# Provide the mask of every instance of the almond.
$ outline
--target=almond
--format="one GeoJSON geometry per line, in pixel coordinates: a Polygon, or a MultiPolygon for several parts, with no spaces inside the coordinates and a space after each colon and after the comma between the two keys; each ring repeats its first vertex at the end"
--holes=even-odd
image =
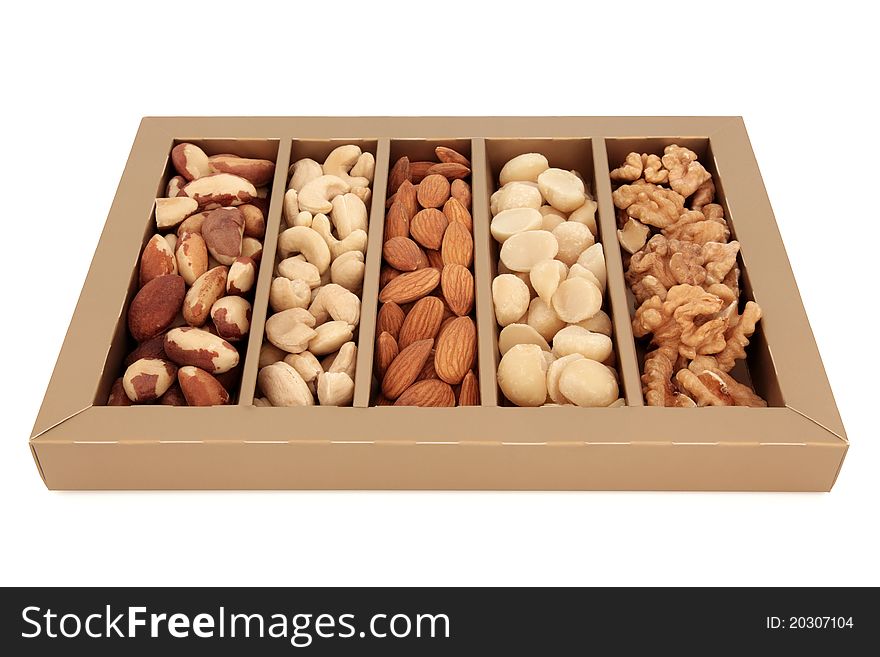
{"type": "Polygon", "coordinates": [[[139,283],[141,287],[151,280],[159,276],[178,273],[176,260],[174,254],[167,241],[160,235],[154,235],[147,243],[142,254],[139,275],[139,283]]]}
{"type": "Polygon", "coordinates": [[[428,296],[417,301],[407,315],[400,330],[398,340],[399,347],[402,349],[417,341],[436,337],[443,317],[443,303],[438,297],[428,296]]]}
{"type": "Polygon", "coordinates": [[[438,174],[428,175],[428,176],[422,180],[418,187],[417,198],[420,205],[424,208],[440,208],[450,196],[450,184],[446,177],[438,174]]]}
{"type": "Polygon", "coordinates": [[[412,240],[407,237],[398,236],[390,238],[383,246],[383,256],[387,263],[396,269],[402,271],[411,271],[428,266],[428,262],[427,258],[418,245],[412,240]]]}
{"type": "Polygon", "coordinates": [[[441,251],[443,261],[447,264],[459,264],[467,268],[471,266],[473,259],[474,244],[470,233],[461,223],[450,223],[444,235],[441,251]]]}
{"type": "Polygon", "coordinates": [[[459,223],[470,233],[473,229],[472,215],[457,198],[452,197],[446,201],[443,207],[443,212],[449,223],[459,223]]]}
{"type": "Polygon", "coordinates": [[[410,163],[408,157],[404,156],[397,160],[389,172],[388,187],[388,193],[392,194],[396,193],[401,185],[405,181],[410,181],[410,163]]]}
{"type": "Polygon", "coordinates": [[[385,397],[381,394],[379,394],[376,399],[374,405],[377,406],[389,406],[393,405],[393,402],[385,397]]]}
{"type": "Polygon", "coordinates": [[[397,202],[400,202],[407,214],[410,221],[419,210],[418,201],[418,187],[414,185],[407,179],[400,187],[397,192],[396,197],[397,202]]]}
{"type": "Polygon", "coordinates": [[[413,239],[423,246],[428,249],[440,249],[445,232],[448,225],[448,221],[445,215],[441,211],[434,208],[430,208],[419,211],[413,218],[410,225],[410,233],[413,239]]]}
{"type": "Polygon", "coordinates": [[[437,379],[427,379],[415,383],[405,390],[395,402],[393,406],[445,407],[455,406],[455,395],[449,384],[437,379]]]}
{"type": "Polygon", "coordinates": [[[451,163],[440,163],[433,166],[428,170],[429,175],[439,175],[448,180],[457,179],[462,179],[468,176],[471,171],[469,167],[458,163],[449,162],[451,163]]]}
{"type": "Polygon", "coordinates": [[[430,266],[442,270],[444,264],[442,256],[440,251],[436,250],[426,249],[425,252],[430,266]]]}
{"type": "Polygon", "coordinates": [[[433,268],[425,268],[402,274],[396,277],[383,287],[379,295],[379,301],[384,303],[391,301],[401,304],[420,299],[435,289],[440,282],[440,271],[433,268]]]}
{"type": "Polygon", "coordinates": [[[439,146],[434,149],[438,160],[443,163],[454,163],[462,165],[469,168],[471,165],[470,161],[462,154],[450,148],[443,146],[439,146]]]}
{"type": "Polygon", "coordinates": [[[436,345],[434,364],[438,377],[450,384],[457,384],[461,382],[472,366],[476,352],[476,331],[473,321],[468,317],[458,317],[450,321],[445,329],[441,330],[436,345]]]}
{"type": "Polygon", "coordinates": [[[441,280],[441,288],[445,299],[452,311],[459,316],[468,315],[472,310],[474,302],[474,281],[473,276],[467,268],[458,264],[447,264],[442,271],[441,280]]]}
{"type": "Polygon", "coordinates": [[[193,366],[184,366],[178,372],[178,381],[188,406],[206,406],[227,405],[230,400],[229,394],[215,377],[205,371],[193,366]]]}
{"type": "Polygon", "coordinates": [[[375,357],[377,374],[380,379],[384,376],[391,363],[395,360],[399,353],[399,348],[395,339],[390,333],[383,331],[377,339],[375,357]]]}
{"type": "Polygon", "coordinates": [[[464,208],[470,211],[471,208],[472,196],[470,185],[465,181],[458,179],[451,182],[451,196],[460,202],[464,208]]]}
{"type": "Polygon", "coordinates": [[[401,272],[386,264],[382,266],[380,270],[379,285],[380,289],[384,288],[387,284],[399,276],[400,276],[401,272]]]}
{"type": "Polygon", "coordinates": [[[417,381],[429,379],[437,379],[436,372],[434,366],[434,354],[432,349],[432,352],[429,356],[418,377],[417,376],[417,381]]]}
{"type": "Polygon", "coordinates": [[[405,320],[405,314],[398,304],[393,302],[383,303],[378,312],[376,332],[380,333],[387,332],[396,339],[405,320]]]}
{"type": "Polygon", "coordinates": [[[434,339],[426,339],[413,343],[401,351],[388,367],[382,379],[382,392],[388,399],[395,399],[415,381],[422,369],[430,353],[434,343],[434,339]]]}
{"type": "Polygon", "coordinates": [[[177,275],[169,274],[152,279],[138,291],[131,303],[128,314],[128,324],[131,335],[136,341],[141,342],[159,335],[173,323],[183,303],[185,292],[185,283],[183,278],[177,275]]]}
{"type": "Polygon", "coordinates": [[[386,241],[395,237],[410,237],[410,216],[407,210],[402,203],[398,201],[391,206],[386,214],[384,233],[384,239],[386,241]]]}
{"type": "Polygon", "coordinates": [[[458,406],[478,406],[480,403],[478,380],[473,370],[469,370],[461,382],[458,399],[458,406]]]}
{"type": "Polygon", "coordinates": [[[410,180],[415,184],[420,183],[428,174],[429,169],[437,163],[430,161],[417,161],[415,162],[410,162],[410,180]]]}

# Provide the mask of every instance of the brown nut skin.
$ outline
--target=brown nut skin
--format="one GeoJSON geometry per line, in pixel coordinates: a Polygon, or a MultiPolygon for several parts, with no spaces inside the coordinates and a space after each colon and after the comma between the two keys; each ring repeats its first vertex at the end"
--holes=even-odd
{"type": "Polygon", "coordinates": [[[108,406],[131,406],[132,402],[125,392],[123,385],[123,380],[120,376],[112,385],[106,404],[108,406]]]}
{"type": "Polygon", "coordinates": [[[184,233],[179,239],[175,253],[176,257],[178,272],[184,279],[188,285],[191,285],[208,270],[208,250],[200,233],[184,233]]]}
{"type": "Polygon", "coordinates": [[[229,394],[216,378],[207,372],[196,367],[184,366],[178,372],[178,381],[188,406],[206,406],[227,405],[230,400],[229,394]]]}
{"type": "Polygon", "coordinates": [[[182,306],[185,293],[185,281],[180,275],[164,275],[153,279],[142,287],[135,296],[129,308],[128,317],[129,330],[133,338],[138,342],[142,342],[158,335],[168,328],[175,320],[182,306]]]}
{"type": "Polygon", "coordinates": [[[211,212],[205,219],[202,225],[201,234],[211,255],[219,262],[224,265],[230,265],[235,259],[241,255],[243,234],[245,222],[244,216],[238,208],[219,208],[211,212]]]}
{"type": "Polygon", "coordinates": [[[152,358],[167,359],[164,349],[165,333],[163,333],[147,340],[141,343],[131,352],[125,357],[124,366],[127,367],[137,360],[144,358],[152,358]]]}
{"type": "Polygon", "coordinates": [[[253,201],[257,194],[255,187],[248,181],[240,176],[224,173],[218,173],[201,177],[188,183],[181,191],[184,195],[195,200],[200,208],[209,209],[219,206],[223,207],[239,205],[253,201]]]}
{"type": "Polygon", "coordinates": [[[252,203],[238,206],[238,210],[241,212],[244,219],[244,236],[262,240],[265,234],[265,214],[261,209],[252,203]]]}
{"type": "Polygon", "coordinates": [[[196,233],[201,234],[201,229],[205,219],[210,213],[210,211],[203,211],[196,214],[191,215],[184,220],[177,228],[177,235],[180,239],[185,233],[196,233]]]}
{"type": "Polygon", "coordinates": [[[220,299],[214,303],[211,309],[211,318],[219,336],[231,342],[238,341],[245,337],[249,330],[252,311],[251,304],[240,296],[228,296],[220,299]]]}
{"type": "Polygon", "coordinates": [[[208,271],[197,279],[186,294],[182,306],[184,320],[191,326],[198,327],[204,325],[210,314],[210,310],[214,303],[225,294],[228,267],[218,266],[208,271]]]}
{"type": "Polygon", "coordinates": [[[162,359],[144,358],[137,361],[127,368],[122,378],[123,387],[126,394],[132,402],[139,403],[153,401],[165,393],[174,381],[178,369],[170,362],[162,359]]]}
{"type": "Polygon", "coordinates": [[[268,184],[274,178],[275,164],[270,160],[245,158],[232,155],[224,154],[209,157],[209,165],[214,173],[227,173],[239,176],[251,182],[256,188],[268,184]]]}
{"type": "Polygon", "coordinates": [[[147,243],[142,253],[139,272],[139,283],[141,287],[151,280],[159,276],[178,273],[174,254],[166,240],[160,235],[154,235],[147,243]]]}
{"type": "Polygon", "coordinates": [[[211,173],[209,163],[209,159],[202,149],[195,145],[190,143],[181,143],[173,148],[171,154],[172,163],[177,172],[187,181],[191,181],[207,175],[211,173]]]}
{"type": "Polygon", "coordinates": [[[170,330],[165,339],[165,352],[171,360],[179,365],[188,365],[198,367],[213,374],[219,374],[233,369],[239,364],[240,358],[239,354],[235,347],[225,340],[209,331],[187,327],[182,327],[170,330]]]}
{"type": "Polygon", "coordinates": [[[188,405],[185,397],[178,383],[174,383],[158,400],[158,405],[175,406],[186,406],[188,405]]]}

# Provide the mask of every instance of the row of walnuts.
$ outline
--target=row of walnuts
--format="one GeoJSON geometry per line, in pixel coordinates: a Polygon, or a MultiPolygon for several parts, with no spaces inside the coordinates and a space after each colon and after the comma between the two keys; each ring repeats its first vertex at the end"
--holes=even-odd
{"type": "Polygon", "coordinates": [[[648,406],[688,407],[699,406],[766,406],[766,402],[749,387],[729,375],[738,360],[746,357],[745,349],[762,313],[755,301],[748,301],[740,311],[739,268],[737,262],[740,244],[731,240],[722,205],[715,204],[715,186],[711,175],[698,161],[695,152],[677,145],[669,145],[663,155],[630,153],[621,167],[611,171],[612,182],[619,183],[612,196],[617,210],[620,243],[631,255],[625,277],[638,305],[632,325],[636,338],[650,337],[651,351],[645,356],[642,384],[648,406]]]}

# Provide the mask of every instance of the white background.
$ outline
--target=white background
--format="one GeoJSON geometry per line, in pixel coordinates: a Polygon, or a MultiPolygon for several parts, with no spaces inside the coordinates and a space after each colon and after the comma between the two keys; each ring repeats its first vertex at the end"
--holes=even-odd
{"type": "Polygon", "coordinates": [[[4,231],[0,465],[0,584],[256,584],[262,585],[399,584],[880,584],[875,535],[880,477],[877,364],[878,106],[868,91],[877,84],[876,18],[849,2],[822,3],[821,9],[780,9],[776,3],[607,3],[507,2],[494,7],[482,2],[152,2],[100,11],[81,3],[14,3],[5,9],[2,54],[2,226],[4,231]],[[521,114],[743,115],[852,445],[836,488],[828,494],[487,493],[58,493],[45,490],[26,447],[29,434],[142,115],[521,114]]]}

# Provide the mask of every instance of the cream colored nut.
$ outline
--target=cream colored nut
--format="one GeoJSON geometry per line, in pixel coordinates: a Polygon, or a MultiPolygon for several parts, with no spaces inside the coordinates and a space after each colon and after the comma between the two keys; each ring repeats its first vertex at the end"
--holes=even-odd
{"type": "Polygon", "coordinates": [[[564,212],[571,212],[583,205],[586,199],[584,182],[571,172],[556,168],[549,168],[540,174],[537,181],[542,195],[550,205],[564,212]]]}
{"type": "Polygon", "coordinates": [[[258,368],[262,368],[275,362],[283,360],[289,354],[267,341],[265,341],[261,346],[258,363],[258,368]]]}
{"type": "Polygon", "coordinates": [[[586,358],[577,360],[566,365],[563,370],[559,379],[559,390],[564,397],[578,406],[585,407],[606,407],[615,402],[619,393],[617,381],[609,369],[600,363],[586,358]]]}
{"type": "Polygon", "coordinates": [[[262,253],[262,244],[258,239],[250,237],[244,237],[242,240],[240,257],[247,257],[252,259],[255,263],[260,260],[262,253]]]}
{"type": "Polygon", "coordinates": [[[595,216],[597,208],[597,203],[588,197],[584,204],[569,214],[568,220],[586,225],[595,237],[598,233],[598,230],[595,216]]]}
{"type": "Polygon", "coordinates": [[[650,231],[648,226],[630,217],[622,229],[618,229],[617,234],[619,243],[628,253],[633,254],[642,249],[646,244],[650,231]]]}
{"type": "Polygon", "coordinates": [[[494,278],[492,285],[492,295],[497,323],[503,327],[517,321],[528,309],[530,297],[528,288],[524,282],[514,274],[502,274],[494,278]]]}
{"type": "Polygon", "coordinates": [[[215,302],[225,294],[228,267],[219,266],[209,270],[197,278],[186,293],[182,307],[182,314],[189,326],[200,327],[207,321],[211,308],[215,302]]]}
{"type": "Polygon", "coordinates": [[[278,244],[281,255],[285,258],[292,254],[301,253],[305,256],[306,260],[317,267],[319,273],[323,274],[329,267],[331,259],[330,249],[322,236],[316,230],[302,226],[294,226],[283,231],[279,237],[278,244]]]}
{"type": "Polygon", "coordinates": [[[256,189],[251,182],[237,175],[226,173],[216,173],[191,181],[185,185],[182,191],[187,196],[196,200],[200,206],[204,206],[208,208],[224,206],[235,206],[250,202],[256,197],[256,189]]]}
{"type": "Polygon", "coordinates": [[[299,280],[303,281],[312,289],[317,288],[321,282],[321,275],[317,267],[310,262],[293,257],[288,257],[277,264],[277,273],[281,276],[292,281],[299,280]]]}
{"type": "Polygon", "coordinates": [[[529,184],[516,182],[504,187],[493,194],[490,200],[490,208],[493,215],[508,209],[521,208],[527,208],[538,209],[543,203],[543,199],[538,188],[529,184]]]}
{"type": "Polygon", "coordinates": [[[314,316],[303,308],[292,308],[277,313],[268,318],[265,327],[266,337],[274,345],[290,353],[299,353],[306,350],[309,342],[315,337],[316,333],[313,329],[315,322],[314,316]]]}
{"type": "Polygon", "coordinates": [[[127,397],[134,402],[144,402],[156,399],[166,392],[175,380],[176,372],[176,367],[169,361],[157,358],[141,358],[130,365],[126,370],[122,378],[123,389],[127,397]]]}
{"type": "Polygon", "coordinates": [[[322,168],[324,174],[336,176],[348,183],[350,187],[364,187],[368,185],[370,181],[365,177],[354,177],[348,173],[357,162],[361,155],[361,149],[356,145],[350,144],[337,147],[326,158],[322,168]]]}
{"type": "Polygon", "coordinates": [[[331,211],[333,206],[330,200],[337,195],[349,192],[351,187],[345,180],[333,175],[323,175],[310,181],[299,191],[298,198],[300,209],[306,210],[314,214],[319,213],[327,213],[331,211]]]}
{"type": "Polygon", "coordinates": [[[541,347],[533,344],[522,344],[514,346],[505,353],[498,366],[497,379],[501,389],[507,399],[518,406],[536,407],[545,403],[547,397],[546,374],[547,365],[541,347]]]}
{"type": "Polygon", "coordinates": [[[296,225],[295,219],[300,212],[298,200],[298,192],[294,189],[290,189],[285,192],[282,205],[282,214],[286,225],[291,226],[296,225]]]}
{"type": "Polygon", "coordinates": [[[355,377],[357,356],[357,345],[353,342],[346,342],[336,353],[328,366],[325,359],[325,371],[331,373],[335,373],[339,372],[347,374],[353,381],[355,377]]]}
{"type": "Polygon", "coordinates": [[[607,272],[603,246],[601,243],[597,243],[585,250],[579,257],[577,263],[592,272],[600,282],[600,288],[604,293],[607,283],[607,272]]]}
{"type": "Polygon", "coordinates": [[[543,260],[554,258],[558,251],[559,245],[557,239],[552,233],[541,230],[533,230],[514,234],[503,243],[500,253],[500,258],[510,270],[520,272],[528,272],[534,265],[543,260]]]}
{"type": "Polygon", "coordinates": [[[233,345],[219,336],[205,330],[188,327],[179,327],[171,330],[166,334],[163,347],[168,357],[179,365],[194,366],[213,374],[221,374],[229,371],[238,365],[240,359],[239,354],[233,345]]]}
{"type": "Polygon", "coordinates": [[[556,356],[550,351],[549,350],[541,352],[543,357],[547,368],[556,360],[556,356]]]}
{"type": "Polygon", "coordinates": [[[243,295],[249,292],[253,287],[256,277],[256,266],[252,259],[245,257],[238,257],[230,267],[227,278],[226,288],[227,294],[238,295],[243,295]]]}
{"type": "Polygon", "coordinates": [[[272,282],[270,287],[269,300],[270,305],[275,313],[294,308],[300,308],[307,309],[310,303],[311,297],[311,290],[309,286],[305,281],[300,279],[290,280],[284,277],[276,277],[272,282]]]}
{"type": "Polygon", "coordinates": [[[601,308],[602,300],[601,290],[594,284],[583,278],[575,277],[562,281],[551,299],[551,305],[559,318],[568,323],[575,323],[593,316],[601,308]]]}
{"type": "Polygon", "coordinates": [[[194,198],[185,197],[165,198],[156,199],[155,206],[155,216],[157,228],[161,230],[176,226],[189,216],[198,210],[198,204],[194,198]]]}
{"type": "Polygon", "coordinates": [[[169,233],[163,236],[165,241],[168,246],[171,253],[174,254],[175,252],[178,239],[177,235],[174,233],[169,233]]]}
{"type": "Polygon", "coordinates": [[[576,262],[581,253],[596,242],[594,237],[587,226],[576,222],[566,221],[555,228],[552,233],[557,239],[559,246],[556,258],[569,266],[576,262]]]}
{"type": "Polygon", "coordinates": [[[307,211],[300,211],[294,218],[293,223],[287,226],[301,226],[310,227],[312,223],[313,218],[311,213],[307,211]]]}
{"type": "Polygon", "coordinates": [[[532,208],[515,208],[502,211],[495,215],[490,224],[490,232],[495,240],[502,243],[513,235],[521,232],[541,229],[542,223],[542,217],[539,211],[532,208]]]}
{"type": "Polygon", "coordinates": [[[368,238],[366,231],[359,229],[352,231],[344,240],[339,240],[332,235],[332,229],[330,221],[328,217],[322,213],[318,213],[313,219],[311,228],[319,234],[325,241],[330,251],[332,261],[345,253],[353,251],[365,252],[367,246],[368,238]]]}
{"type": "Polygon", "coordinates": [[[574,353],[578,353],[587,358],[601,362],[607,359],[612,351],[612,342],[609,337],[600,333],[594,333],[574,324],[560,330],[553,338],[553,352],[558,358],[574,353]]]}
{"type": "Polygon", "coordinates": [[[527,324],[519,323],[508,324],[500,333],[498,340],[499,350],[502,356],[514,346],[518,344],[533,344],[538,346],[544,351],[549,352],[550,348],[546,340],[532,327],[527,324]]]}
{"type": "Polygon", "coordinates": [[[320,288],[314,298],[309,308],[309,312],[315,317],[317,324],[322,324],[329,319],[345,322],[353,327],[358,325],[360,316],[360,299],[354,294],[345,288],[337,284],[330,283],[320,288]]]}
{"type": "Polygon", "coordinates": [[[310,341],[307,349],[317,356],[325,355],[331,353],[340,349],[343,344],[351,339],[353,335],[353,330],[351,325],[344,321],[337,321],[333,320],[322,324],[315,329],[316,334],[310,341]]]}
{"type": "Polygon", "coordinates": [[[255,397],[253,400],[253,407],[272,407],[272,404],[266,398],[262,397],[255,397]]]}
{"type": "Polygon", "coordinates": [[[341,255],[333,261],[330,268],[331,282],[342,286],[354,293],[358,293],[362,288],[365,270],[365,258],[363,253],[359,251],[350,251],[341,255]]]}
{"type": "Polygon", "coordinates": [[[369,206],[371,198],[371,191],[369,187],[352,187],[351,192],[353,194],[359,198],[363,201],[365,205],[369,206]]]}
{"type": "Polygon", "coordinates": [[[342,372],[328,373],[321,374],[318,378],[317,391],[319,403],[324,406],[345,406],[351,404],[353,399],[354,387],[354,382],[348,375],[342,372]]]}
{"type": "Polygon", "coordinates": [[[349,172],[350,176],[366,178],[370,184],[374,179],[375,159],[371,152],[363,152],[359,157],[354,165],[349,172]]]}
{"type": "Polygon", "coordinates": [[[179,174],[188,181],[194,180],[208,175],[212,172],[208,155],[201,148],[194,144],[184,142],[174,147],[171,154],[172,163],[179,174]]]}
{"type": "Polygon", "coordinates": [[[564,263],[556,259],[548,259],[536,263],[529,272],[529,277],[531,285],[539,297],[549,304],[560,283],[565,280],[568,274],[568,269],[564,263]]]}
{"type": "Polygon", "coordinates": [[[584,358],[580,353],[573,353],[556,359],[548,368],[547,381],[548,395],[553,402],[560,405],[570,404],[571,402],[565,398],[559,389],[559,380],[564,369],[570,363],[584,358]]]}
{"type": "Polygon", "coordinates": [[[314,405],[314,398],[311,391],[306,383],[293,367],[281,360],[261,369],[258,375],[258,385],[263,394],[272,405],[277,407],[310,406],[314,405]]]}
{"type": "Polygon", "coordinates": [[[619,398],[610,404],[609,404],[607,408],[614,408],[625,407],[626,403],[625,399],[621,398],[619,398]]]}
{"type": "Polygon", "coordinates": [[[259,198],[263,199],[268,198],[269,190],[269,186],[256,187],[256,198],[259,198]]]}
{"type": "Polygon", "coordinates": [[[239,296],[226,296],[216,301],[211,308],[211,316],[219,336],[231,342],[241,340],[249,332],[252,311],[251,304],[245,299],[239,296]]]}
{"type": "Polygon", "coordinates": [[[588,269],[577,263],[574,263],[569,270],[567,278],[573,278],[578,277],[586,279],[601,289],[601,281],[588,269]]]}
{"type": "Polygon", "coordinates": [[[610,317],[604,311],[600,310],[592,317],[575,324],[575,325],[595,333],[599,333],[610,337],[612,333],[612,323],[610,317]]]}
{"type": "Polygon", "coordinates": [[[517,156],[508,161],[503,167],[499,175],[499,180],[502,185],[512,181],[537,181],[539,175],[544,171],[550,167],[547,159],[544,155],[537,153],[525,153],[517,156]]]}
{"type": "Polygon", "coordinates": [[[339,239],[344,239],[356,230],[367,231],[367,209],[363,201],[352,192],[335,196],[331,201],[332,209],[330,217],[336,229],[336,233],[339,239]]]}
{"type": "Polygon", "coordinates": [[[173,198],[178,196],[187,181],[183,176],[178,175],[171,178],[167,183],[165,196],[168,198],[173,198]]]}
{"type": "Polygon", "coordinates": [[[298,354],[287,354],[283,360],[294,368],[300,375],[306,383],[311,383],[317,380],[317,377],[324,372],[320,362],[309,350],[298,354]]]}
{"type": "Polygon", "coordinates": [[[546,341],[551,341],[559,330],[565,327],[566,323],[559,318],[551,306],[538,297],[530,301],[526,322],[536,330],[546,341]]]}
{"type": "Polygon", "coordinates": [[[315,179],[323,175],[323,170],[321,165],[313,159],[308,158],[304,158],[295,162],[291,167],[292,175],[287,189],[293,189],[298,192],[302,190],[305,185],[315,179]]]}
{"type": "Polygon", "coordinates": [[[541,229],[553,232],[552,231],[560,224],[567,220],[566,214],[559,211],[549,205],[543,205],[539,210],[542,216],[542,222],[541,229]]]}

